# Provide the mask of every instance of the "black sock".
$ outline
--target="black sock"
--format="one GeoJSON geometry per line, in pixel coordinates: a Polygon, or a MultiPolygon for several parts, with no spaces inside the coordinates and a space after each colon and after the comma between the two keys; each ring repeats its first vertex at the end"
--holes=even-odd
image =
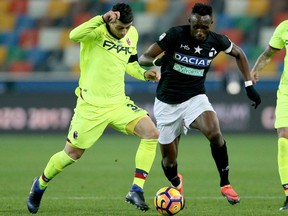
{"type": "Polygon", "coordinates": [[[163,169],[164,173],[166,177],[171,183],[172,185],[176,187],[180,184],[180,180],[178,176],[177,177],[178,172],[177,168],[177,164],[171,167],[164,167],[163,162],[161,159],[161,165],[163,169]]]}
{"type": "Polygon", "coordinates": [[[229,173],[229,163],[227,150],[226,143],[226,141],[223,146],[219,147],[215,147],[213,144],[210,144],[211,150],[212,155],[216,164],[220,177],[220,185],[222,188],[222,186],[230,184],[228,177],[229,173]]]}

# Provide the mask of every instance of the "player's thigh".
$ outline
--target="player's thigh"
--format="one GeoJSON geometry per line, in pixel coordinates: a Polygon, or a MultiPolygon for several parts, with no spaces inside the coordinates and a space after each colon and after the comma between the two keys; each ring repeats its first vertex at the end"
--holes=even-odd
{"type": "Polygon", "coordinates": [[[194,97],[185,102],[185,111],[183,116],[185,125],[189,128],[191,128],[191,124],[193,123],[192,127],[193,125],[195,128],[195,125],[199,126],[198,129],[205,124],[206,119],[207,117],[207,121],[211,120],[213,125],[218,122],[215,122],[215,118],[210,119],[209,116],[213,117],[216,116],[215,112],[208,98],[205,94],[201,94],[194,97]],[[203,114],[210,111],[213,113],[207,114],[209,115],[203,114]]]}
{"type": "Polygon", "coordinates": [[[277,95],[277,103],[275,113],[276,118],[275,123],[275,128],[287,128],[288,126],[288,93],[284,93],[283,91],[278,90],[277,95]]]}
{"type": "Polygon", "coordinates": [[[154,113],[156,120],[158,129],[160,134],[159,135],[159,139],[158,139],[160,144],[165,144],[172,143],[181,133],[185,133],[186,131],[184,127],[183,120],[183,113],[184,111],[182,107],[180,106],[168,104],[158,100],[159,99],[155,99],[154,108],[154,113]]]}
{"type": "Polygon", "coordinates": [[[84,101],[78,100],[72,120],[70,126],[67,139],[69,143],[73,146],[82,149],[86,149],[92,146],[99,138],[103,133],[108,124],[108,122],[105,114],[107,110],[102,108],[96,107],[86,103],[84,101]]]}
{"type": "Polygon", "coordinates": [[[126,134],[134,134],[134,130],[137,124],[142,118],[147,116],[147,111],[137,106],[133,101],[128,98],[127,98],[126,102],[109,113],[111,119],[110,124],[110,126],[116,130],[126,134]]]}

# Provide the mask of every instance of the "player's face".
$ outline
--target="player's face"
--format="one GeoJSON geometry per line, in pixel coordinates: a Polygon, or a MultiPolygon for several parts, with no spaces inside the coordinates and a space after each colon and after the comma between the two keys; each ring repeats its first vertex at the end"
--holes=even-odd
{"type": "Polygon", "coordinates": [[[210,27],[213,22],[211,16],[208,15],[202,16],[198,14],[192,14],[190,19],[189,20],[190,22],[191,36],[196,39],[202,41],[204,41],[207,37],[210,30],[210,27]]]}
{"type": "Polygon", "coordinates": [[[125,24],[118,20],[114,21],[116,22],[110,23],[109,22],[110,31],[113,35],[120,39],[122,38],[126,35],[132,24],[132,22],[127,24],[125,24]]]}

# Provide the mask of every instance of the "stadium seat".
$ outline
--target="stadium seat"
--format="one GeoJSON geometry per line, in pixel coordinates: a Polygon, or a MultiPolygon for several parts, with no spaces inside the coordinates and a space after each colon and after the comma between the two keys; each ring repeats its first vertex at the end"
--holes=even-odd
{"type": "Polygon", "coordinates": [[[237,45],[239,45],[243,42],[244,36],[244,34],[242,30],[237,28],[232,28],[228,29],[223,29],[220,33],[225,35],[233,42],[237,45]]]}
{"type": "Polygon", "coordinates": [[[259,34],[259,41],[258,43],[264,50],[268,44],[271,37],[272,36],[275,29],[275,27],[265,26],[264,26],[260,29],[259,34]]]}
{"type": "Polygon", "coordinates": [[[28,0],[10,0],[11,4],[10,11],[11,12],[18,15],[23,15],[27,13],[28,4],[28,0]]]}
{"type": "Polygon", "coordinates": [[[233,28],[235,25],[235,18],[226,14],[220,13],[216,14],[215,15],[215,21],[213,25],[216,27],[217,31],[220,31],[224,29],[233,28]]]}
{"type": "Polygon", "coordinates": [[[80,13],[76,15],[73,19],[73,22],[72,27],[74,28],[87,21],[93,17],[93,14],[92,14],[88,12],[83,12],[85,13],[80,13]]]}
{"type": "Polygon", "coordinates": [[[60,48],[62,49],[68,46],[70,46],[75,43],[71,41],[69,37],[70,31],[71,33],[72,28],[68,28],[66,29],[62,29],[60,37],[60,48]]]}
{"type": "Polygon", "coordinates": [[[15,30],[16,30],[20,32],[22,31],[22,30],[35,28],[36,22],[36,20],[32,18],[27,16],[28,15],[19,15],[16,22],[15,26],[15,30]]]}
{"type": "Polygon", "coordinates": [[[21,47],[7,47],[8,49],[7,57],[7,61],[10,62],[22,60],[24,60],[26,56],[26,54],[25,50],[20,48],[21,47]]]}
{"type": "Polygon", "coordinates": [[[80,58],[80,48],[79,44],[75,44],[72,46],[68,46],[64,48],[63,59],[64,64],[69,67],[71,68],[72,67],[77,63],[78,65],[80,58]]]}
{"type": "Polygon", "coordinates": [[[1,16],[2,18],[0,20],[0,32],[10,31],[14,31],[13,30],[15,26],[16,20],[16,16],[14,14],[10,13],[2,13],[1,16]]]}
{"type": "Polygon", "coordinates": [[[54,50],[59,49],[60,42],[61,28],[53,27],[45,27],[39,30],[38,46],[40,49],[47,50],[54,50]]]}
{"type": "Polygon", "coordinates": [[[30,62],[26,61],[15,61],[10,64],[9,71],[12,72],[32,72],[33,68],[33,66],[30,62]]]}
{"type": "Polygon", "coordinates": [[[4,63],[6,59],[7,53],[7,47],[5,46],[0,46],[0,65],[4,63]]]}
{"type": "Polygon", "coordinates": [[[40,18],[46,15],[47,13],[48,7],[50,0],[41,1],[37,0],[29,0],[28,3],[27,14],[29,17],[36,18],[40,18]]]}
{"type": "Polygon", "coordinates": [[[235,26],[233,27],[238,28],[240,28],[242,31],[247,33],[251,31],[251,29],[253,29],[256,24],[256,18],[252,16],[250,16],[244,15],[246,16],[241,16],[234,18],[234,22],[235,26]]]}
{"type": "Polygon", "coordinates": [[[146,12],[152,14],[161,15],[165,13],[166,12],[169,5],[169,1],[167,0],[156,0],[158,1],[153,0],[149,0],[147,1],[146,2],[146,12]]]}
{"type": "Polygon", "coordinates": [[[23,30],[20,34],[19,42],[19,46],[22,48],[32,48],[37,46],[38,44],[38,39],[39,31],[36,29],[25,29],[27,30],[23,30]]]}
{"type": "Polygon", "coordinates": [[[283,11],[283,12],[276,13],[273,19],[273,25],[276,27],[277,26],[283,21],[288,19],[288,13],[287,11],[283,11]]]}
{"type": "Polygon", "coordinates": [[[1,14],[6,13],[10,10],[11,6],[11,1],[9,0],[0,0],[0,12],[1,14]]]}
{"type": "Polygon", "coordinates": [[[146,10],[145,6],[145,2],[143,1],[131,1],[129,4],[132,9],[134,13],[144,12],[146,10]]]}
{"type": "Polygon", "coordinates": [[[43,64],[43,62],[47,60],[48,55],[48,51],[45,51],[40,49],[36,47],[37,48],[33,48],[27,49],[25,57],[26,60],[30,62],[34,65],[38,65],[43,64]]]}
{"type": "Polygon", "coordinates": [[[10,32],[6,32],[3,34],[1,39],[3,44],[4,44],[8,47],[17,47],[19,40],[19,35],[17,31],[8,31],[10,32]]]}
{"type": "Polygon", "coordinates": [[[240,16],[244,16],[246,14],[246,10],[248,2],[248,0],[225,0],[224,7],[224,13],[230,16],[234,16],[235,17],[240,16]]]}
{"type": "Polygon", "coordinates": [[[134,15],[134,24],[138,31],[140,35],[143,34],[150,34],[155,31],[155,30],[157,27],[156,25],[157,17],[156,15],[147,13],[139,13],[134,15]],[[142,21],[146,20],[145,21],[145,22],[142,21]]]}
{"type": "Polygon", "coordinates": [[[66,16],[67,16],[68,13],[71,5],[72,4],[68,1],[50,0],[48,7],[47,16],[50,18],[62,18],[66,16]]]}
{"type": "Polygon", "coordinates": [[[269,0],[249,0],[247,5],[246,8],[246,13],[248,16],[259,17],[265,16],[269,10],[269,9],[271,5],[269,0]]]}
{"type": "Polygon", "coordinates": [[[229,56],[226,54],[222,52],[221,53],[220,52],[212,62],[212,65],[211,65],[214,69],[214,71],[218,74],[222,74],[226,69],[228,65],[227,63],[229,59],[229,56]]]}

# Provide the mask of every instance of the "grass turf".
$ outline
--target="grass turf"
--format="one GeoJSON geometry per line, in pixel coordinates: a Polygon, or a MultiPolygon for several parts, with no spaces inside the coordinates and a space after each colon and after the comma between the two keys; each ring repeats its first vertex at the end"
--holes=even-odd
{"type": "MultiPolygon", "coordinates": [[[[236,135],[230,134],[225,136],[227,143],[230,160],[230,182],[241,197],[241,203],[233,206],[229,204],[225,198],[220,195],[218,174],[210,152],[209,144],[203,136],[191,133],[192,135],[182,137],[178,162],[180,171],[184,177],[186,208],[177,215],[182,216],[192,215],[197,216],[265,216],[284,215],[288,212],[280,212],[279,208],[284,200],[284,194],[282,190],[277,169],[277,139],[276,134],[247,135],[243,134],[236,135]]],[[[51,215],[56,216],[75,215],[79,216],[84,215],[110,216],[159,215],[153,207],[153,197],[157,190],[164,186],[169,185],[160,166],[160,153],[158,147],[156,159],[145,185],[145,198],[152,209],[145,213],[140,212],[125,202],[125,196],[131,186],[134,172],[134,156],[139,142],[136,137],[121,135],[111,135],[105,134],[98,143],[86,152],[81,160],[66,169],[50,183],[43,197],[38,215],[51,215]]],[[[63,148],[65,141],[65,135],[1,135],[0,150],[1,158],[0,175],[0,183],[1,187],[0,194],[0,215],[30,215],[26,207],[26,199],[30,189],[32,181],[35,176],[40,175],[49,159],[52,155],[63,148]]]]}

